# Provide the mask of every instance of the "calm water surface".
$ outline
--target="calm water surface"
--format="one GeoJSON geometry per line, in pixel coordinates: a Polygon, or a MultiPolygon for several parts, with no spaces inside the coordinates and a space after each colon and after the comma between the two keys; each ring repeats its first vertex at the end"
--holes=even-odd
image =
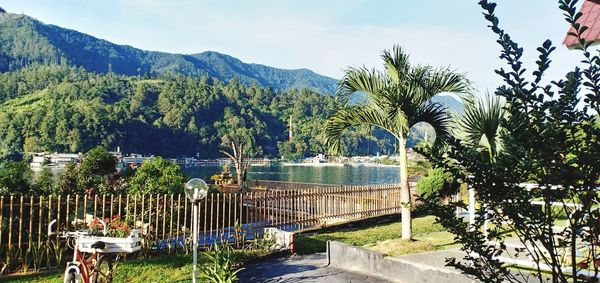
{"type": "MultiPolygon", "coordinates": [[[[252,166],[248,172],[248,179],[258,179],[297,182],[332,184],[360,185],[367,184],[378,184],[395,183],[399,182],[399,167],[355,166],[256,166],[252,166]]],[[[221,167],[204,166],[202,167],[184,168],[184,173],[191,178],[195,177],[210,180],[211,175],[221,173],[221,167]]]]}

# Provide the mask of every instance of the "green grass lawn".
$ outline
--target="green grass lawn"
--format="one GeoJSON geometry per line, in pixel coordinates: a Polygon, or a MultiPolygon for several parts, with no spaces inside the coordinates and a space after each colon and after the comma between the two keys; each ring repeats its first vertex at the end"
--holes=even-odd
{"type": "MultiPolygon", "coordinates": [[[[145,260],[125,261],[117,263],[114,282],[186,282],[191,281],[192,267],[192,255],[173,255],[171,256],[161,257],[145,260]]],[[[39,274],[25,275],[13,275],[2,278],[0,278],[0,282],[36,282],[40,283],[44,282],[62,282],[62,270],[57,269],[52,271],[39,274]]],[[[205,261],[204,257],[199,257],[201,261],[205,261]]]]}
{"type": "MultiPolygon", "coordinates": [[[[309,235],[298,236],[296,244],[296,251],[300,254],[306,254],[325,251],[327,240],[334,240],[379,251],[391,255],[396,255],[443,249],[453,246],[453,236],[444,230],[442,226],[435,223],[433,216],[424,216],[413,219],[413,229],[415,241],[403,241],[399,239],[401,235],[401,223],[397,221],[352,228],[341,229],[331,232],[324,231],[309,235]]],[[[192,255],[167,255],[143,260],[118,261],[113,282],[191,282],[192,266],[192,255]]],[[[13,275],[0,277],[0,282],[62,282],[62,270],[56,269],[40,273],[25,275],[13,275]]],[[[238,251],[234,253],[235,262],[245,263],[266,254],[258,252],[242,252],[238,251]]],[[[207,263],[205,253],[200,252],[199,264],[207,263]]]]}
{"type": "MultiPolygon", "coordinates": [[[[112,282],[191,282],[193,269],[192,262],[192,255],[167,255],[143,260],[119,261],[116,266],[115,276],[112,282]]],[[[50,271],[27,275],[20,275],[0,276],[0,282],[20,282],[49,283],[62,282],[63,270],[55,269],[50,271]]],[[[234,258],[236,262],[246,262],[255,258],[265,255],[264,252],[234,252],[234,258]]],[[[204,264],[208,262],[204,252],[200,252],[198,259],[199,264],[204,264]]]]}
{"type": "Polygon", "coordinates": [[[448,232],[439,224],[435,223],[435,216],[422,216],[413,219],[413,241],[405,241],[400,239],[401,235],[401,222],[399,221],[383,224],[376,224],[365,227],[345,229],[332,232],[318,232],[308,235],[301,235],[296,238],[296,252],[299,254],[307,254],[326,251],[326,241],[339,241],[356,246],[360,246],[393,256],[412,253],[416,253],[457,247],[459,245],[454,244],[454,236],[448,232]]]}

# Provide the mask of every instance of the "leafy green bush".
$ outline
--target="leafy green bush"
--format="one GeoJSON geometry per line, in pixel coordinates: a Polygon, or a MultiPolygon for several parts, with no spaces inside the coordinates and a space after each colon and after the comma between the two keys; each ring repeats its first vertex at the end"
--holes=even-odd
{"type": "Polygon", "coordinates": [[[87,152],[79,167],[78,182],[79,186],[85,190],[96,190],[104,183],[106,178],[116,173],[117,158],[108,152],[105,148],[98,147],[87,152]]]}
{"type": "Polygon", "coordinates": [[[153,158],[155,159],[145,161],[135,172],[133,176],[127,181],[127,190],[131,193],[183,193],[183,188],[185,181],[185,177],[179,165],[173,162],[164,159],[160,157],[153,158]]]}
{"type": "Polygon", "coordinates": [[[422,198],[427,199],[444,193],[450,186],[454,180],[451,173],[445,171],[441,168],[437,168],[428,170],[428,175],[417,182],[417,192],[422,198]]]}
{"type": "Polygon", "coordinates": [[[48,195],[55,193],[57,188],[54,176],[52,172],[48,168],[44,168],[41,172],[36,181],[36,187],[39,194],[48,195]]]}
{"type": "Polygon", "coordinates": [[[67,164],[60,175],[57,188],[59,193],[64,194],[68,194],[79,193],[78,185],[78,181],[79,169],[76,163],[71,162],[67,164]]]}
{"type": "Polygon", "coordinates": [[[409,158],[408,163],[408,172],[409,176],[426,176],[431,168],[431,167],[430,163],[426,160],[410,160],[409,158]]]}
{"type": "Polygon", "coordinates": [[[399,165],[400,163],[396,160],[392,159],[389,157],[385,157],[379,161],[380,164],[387,165],[399,165]]]}
{"type": "Polygon", "coordinates": [[[28,164],[23,161],[18,162],[9,162],[3,167],[5,168],[0,168],[0,194],[19,194],[17,193],[27,194],[32,193],[32,185],[30,181],[32,178],[32,172],[28,164]]]}

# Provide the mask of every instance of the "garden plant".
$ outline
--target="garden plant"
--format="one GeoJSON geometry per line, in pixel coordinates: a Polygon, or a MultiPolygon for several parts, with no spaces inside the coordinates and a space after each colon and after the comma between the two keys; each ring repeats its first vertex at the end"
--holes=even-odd
{"type": "Polygon", "coordinates": [[[478,205],[475,222],[471,224],[456,216],[456,206],[466,207],[462,201],[446,205],[441,201],[444,195],[456,192],[449,190],[431,196],[428,200],[442,225],[455,235],[467,255],[462,259],[448,259],[448,264],[454,266],[484,282],[598,282],[600,250],[600,218],[598,189],[600,176],[600,130],[598,116],[600,109],[600,70],[598,53],[582,35],[589,28],[578,23],[582,15],[578,10],[576,0],[560,0],[559,6],[572,29],[569,35],[578,38],[577,52],[581,53],[582,62],[571,70],[561,79],[549,80],[544,76],[551,65],[550,56],[556,48],[548,39],[539,47],[535,71],[526,70],[522,58],[525,50],[503,30],[495,12],[496,4],[485,0],[478,2],[501,49],[500,57],[509,67],[495,70],[505,83],[496,89],[495,95],[506,100],[503,115],[498,115],[499,123],[491,133],[499,139],[492,145],[502,144],[501,150],[490,151],[490,147],[460,136],[449,137],[444,148],[423,146],[419,149],[437,166],[452,174],[457,181],[453,190],[458,189],[458,183],[465,183],[476,192],[478,205]],[[507,258],[530,263],[527,270],[505,263],[507,258]]]}

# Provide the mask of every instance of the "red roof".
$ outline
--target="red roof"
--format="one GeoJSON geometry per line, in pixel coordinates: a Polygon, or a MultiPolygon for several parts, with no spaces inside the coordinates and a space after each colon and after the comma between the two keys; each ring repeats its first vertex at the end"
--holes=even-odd
{"type": "MultiPolygon", "coordinates": [[[[589,28],[583,34],[584,38],[589,41],[595,41],[600,40],[600,0],[587,0],[581,5],[580,11],[582,14],[578,21],[581,25],[587,26],[589,28]]],[[[563,42],[563,44],[569,47],[576,45],[578,45],[578,41],[576,37],[567,34],[563,42]]],[[[569,30],[569,32],[574,32],[573,26],[569,30]]]]}

